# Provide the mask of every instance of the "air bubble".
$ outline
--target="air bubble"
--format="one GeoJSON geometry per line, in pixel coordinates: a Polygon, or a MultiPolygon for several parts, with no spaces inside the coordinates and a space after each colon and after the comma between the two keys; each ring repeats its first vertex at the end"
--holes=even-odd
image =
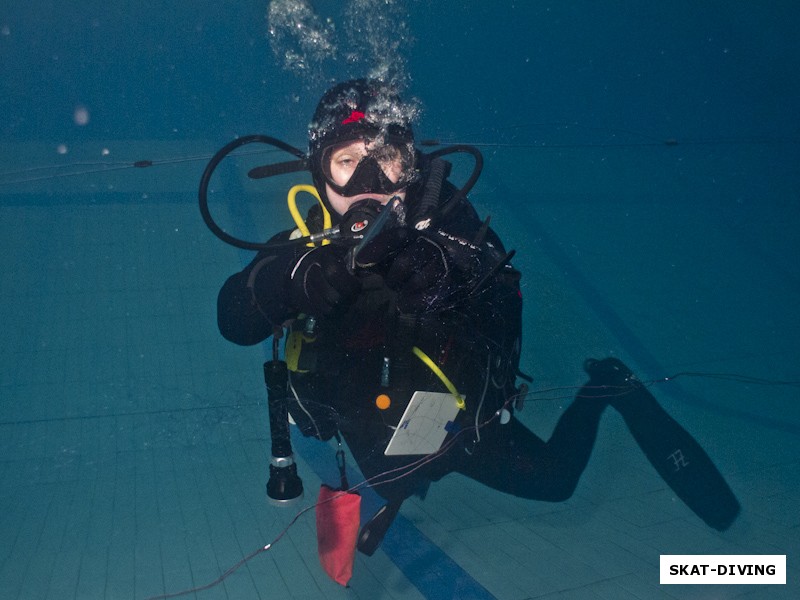
{"type": "Polygon", "coordinates": [[[87,125],[90,119],[89,111],[85,106],[79,105],[75,109],[73,115],[73,119],[76,125],[83,126],[87,125]]]}

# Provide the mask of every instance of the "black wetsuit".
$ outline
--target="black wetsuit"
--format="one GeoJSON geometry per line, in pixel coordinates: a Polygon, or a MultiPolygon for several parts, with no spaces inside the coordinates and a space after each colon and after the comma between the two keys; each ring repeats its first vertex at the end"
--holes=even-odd
{"type": "MultiPolygon", "coordinates": [[[[346,311],[329,318],[317,316],[314,331],[300,353],[301,368],[292,372],[292,385],[301,403],[290,403],[290,412],[306,434],[329,439],[335,430],[340,430],[364,475],[371,480],[378,494],[396,503],[450,472],[459,472],[499,490],[527,498],[556,501],[570,497],[588,460],[605,402],[575,401],[563,416],[549,442],[545,442],[513,418],[503,426],[497,413],[504,407],[513,413],[509,400],[514,394],[519,358],[522,304],[518,272],[508,264],[506,252],[498,236],[481,222],[470,202],[463,200],[427,234],[448,253],[448,261],[458,273],[426,310],[405,315],[398,307],[398,291],[389,289],[383,280],[389,265],[385,263],[357,272],[363,284],[358,298],[346,311]],[[410,351],[416,345],[432,358],[466,398],[466,410],[460,411],[448,440],[457,439],[449,448],[409,476],[397,478],[400,468],[420,460],[420,456],[384,456],[386,446],[414,390],[447,391],[438,377],[410,351]],[[389,409],[378,409],[374,399],[383,392],[392,398],[389,409]]],[[[218,319],[221,332],[228,340],[244,345],[259,343],[274,333],[275,328],[299,316],[287,290],[290,271],[307,247],[284,248],[260,252],[243,271],[230,277],[219,294],[218,319]]],[[[275,242],[288,239],[289,231],[275,236],[275,242]]],[[[453,194],[453,186],[445,185],[442,196],[453,194]]],[[[405,202],[413,207],[414,196],[411,190],[405,202]]]]}

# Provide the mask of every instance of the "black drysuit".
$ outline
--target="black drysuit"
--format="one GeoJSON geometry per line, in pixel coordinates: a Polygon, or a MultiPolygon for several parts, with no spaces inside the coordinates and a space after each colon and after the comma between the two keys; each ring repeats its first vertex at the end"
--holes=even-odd
{"type": "MultiPolygon", "coordinates": [[[[421,234],[411,230],[404,242],[405,249],[421,243],[442,253],[445,273],[430,289],[404,294],[404,289],[391,289],[385,282],[395,256],[400,261],[402,252],[390,252],[371,266],[356,271],[362,283],[359,295],[347,309],[326,317],[317,315],[313,335],[306,336],[291,382],[298,401],[290,402],[289,411],[306,434],[329,439],[336,429],[341,432],[362,471],[380,495],[396,503],[450,472],[459,472],[501,491],[533,499],[559,501],[570,497],[589,458],[605,402],[578,399],[566,410],[548,443],[542,440],[514,418],[502,425],[498,412],[504,408],[512,414],[519,357],[522,304],[518,272],[508,264],[507,255],[498,236],[480,220],[471,204],[464,199],[429,231],[421,234]],[[384,450],[414,390],[447,391],[440,379],[410,351],[413,346],[419,347],[437,363],[467,401],[445,443],[446,450],[406,477],[402,468],[420,460],[420,456],[384,456],[384,450]],[[386,409],[377,408],[375,400],[378,394],[389,394],[392,405],[386,409]]],[[[230,341],[244,345],[259,343],[274,333],[278,327],[298,317],[299,309],[292,304],[289,288],[291,270],[308,248],[299,246],[260,252],[245,269],[229,278],[219,293],[218,316],[220,331],[230,341]]],[[[442,188],[443,202],[456,190],[449,183],[442,188]]],[[[412,208],[416,199],[412,189],[404,202],[412,208]]],[[[290,231],[275,236],[274,242],[287,241],[290,231]]],[[[413,258],[404,268],[425,268],[414,262],[413,258]]],[[[382,232],[371,244],[381,245],[382,232]]]]}

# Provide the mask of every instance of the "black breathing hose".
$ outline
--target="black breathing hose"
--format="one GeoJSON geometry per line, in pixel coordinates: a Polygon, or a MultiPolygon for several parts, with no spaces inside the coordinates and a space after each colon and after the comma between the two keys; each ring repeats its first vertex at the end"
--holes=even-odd
{"type": "MultiPolygon", "coordinates": [[[[273,146],[292,154],[305,162],[305,154],[300,150],[273,137],[256,134],[241,137],[227,144],[215,153],[205,168],[200,180],[198,195],[200,211],[204,221],[210,230],[221,240],[233,246],[244,249],[256,251],[276,247],[274,243],[269,245],[263,242],[250,242],[234,237],[223,230],[214,220],[208,207],[208,189],[211,178],[218,165],[232,152],[242,146],[252,143],[261,143],[273,146]]],[[[297,242],[293,241],[282,245],[293,245],[297,242]]],[[[297,167],[294,171],[301,170],[297,167]]]]}

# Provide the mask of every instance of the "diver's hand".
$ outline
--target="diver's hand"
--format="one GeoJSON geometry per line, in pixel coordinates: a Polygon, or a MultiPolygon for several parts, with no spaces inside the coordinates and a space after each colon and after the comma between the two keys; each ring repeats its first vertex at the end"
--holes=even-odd
{"type": "Polygon", "coordinates": [[[400,312],[408,314],[417,314],[441,308],[453,291],[453,268],[444,248],[429,237],[420,235],[399,252],[391,263],[386,276],[386,284],[398,294],[397,305],[400,312]]]}
{"type": "Polygon", "coordinates": [[[309,315],[324,316],[345,308],[353,302],[361,289],[360,280],[347,270],[346,263],[347,248],[331,244],[309,251],[300,258],[291,271],[289,288],[290,298],[294,307],[309,315]]]}
{"type": "Polygon", "coordinates": [[[381,232],[373,239],[360,249],[355,258],[355,266],[361,268],[368,268],[385,265],[391,261],[409,242],[409,231],[403,227],[392,227],[381,232]]]}

